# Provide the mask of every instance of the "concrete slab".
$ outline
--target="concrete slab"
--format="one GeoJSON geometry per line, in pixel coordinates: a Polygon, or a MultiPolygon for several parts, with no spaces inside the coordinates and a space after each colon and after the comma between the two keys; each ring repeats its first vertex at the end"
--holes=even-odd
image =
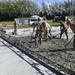
{"type": "Polygon", "coordinates": [[[0,75],[57,75],[51,71],[43,66],[43,65],[40,64],[26,55],[16,48],[8,43],[2,39],[0,37],[0,75]]]}

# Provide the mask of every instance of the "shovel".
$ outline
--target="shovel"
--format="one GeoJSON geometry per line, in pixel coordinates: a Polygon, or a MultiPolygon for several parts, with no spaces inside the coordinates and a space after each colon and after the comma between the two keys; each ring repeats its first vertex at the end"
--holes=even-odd
{"type": "Polygon", "coordinates": [[[55,38],[59,35],[61,34],[59,33],[54,36],[51,37],[54,38],[55,38]]]}

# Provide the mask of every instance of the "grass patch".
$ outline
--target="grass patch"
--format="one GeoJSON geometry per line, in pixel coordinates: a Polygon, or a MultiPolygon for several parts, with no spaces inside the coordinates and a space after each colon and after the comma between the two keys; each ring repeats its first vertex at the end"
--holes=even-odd
{"type": "MultiPolygon", "coordinates": [[[[6,24],[6,29],[12,29],[13,27],[13,21],[2,21],[4,22],[0,22],[0,24],[6,24]]],[[[48,20],[49,24],[52,26],[59,26],[59,23],[55,22],[54,21],[54,24],[52,20],[48,20]]],[[[19,25],[18,29],[19,28],[32,28],[34,26],[26,25],[19,25]]]]}
{"type": "Polygon", "coordinates": [[[13,24],[13,22],[11,21],[2,21],[4,22],[0,22],[0,24],[6,24],[6,26],[12,26],[13,24]]]}
{"type": "Polygon", "coordinates": [[[32,28],[34,26],[26,25],[19,25],[19,28],[32,28]]]}
{"type": "Polygon", "coordinates": [[[59,26],[60,24],[61,23],[54,22],[54,24],[52,20],[48,20],[50,25],[53,26],[59,26]]]}
{"type": "MultiPolygon", "coordinates": [[[[3,24],[1,25],[6,24],[6,29],[12,29],[13,27],[13,21],[3,21],[5,22],[0,22],[0,24],[3,24]]],[[[27,25],[23,24],[25,25],[19,25],[18,29],[19,28],[31,28],[33,26],[27,25]]]]}
{"type": "MultiPolygon", "coordinates": [[[[24,25],[19,25],[18,28],[30,28],[34,26],[24,25]]],[[[12,29],[13,27],[13,25],[9,26],[11,25],[7,25],[6,28],[7,29],[12,29]]]]}

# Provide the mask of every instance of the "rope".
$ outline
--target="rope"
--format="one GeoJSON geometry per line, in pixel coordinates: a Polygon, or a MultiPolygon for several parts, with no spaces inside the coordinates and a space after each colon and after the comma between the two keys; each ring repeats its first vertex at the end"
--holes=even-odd
{"type": "Polygon", "coordinates": [[[67,44],[65,44],[65,49],[67,47],[74,37],[74,34],[73,36],[67,44]]]}

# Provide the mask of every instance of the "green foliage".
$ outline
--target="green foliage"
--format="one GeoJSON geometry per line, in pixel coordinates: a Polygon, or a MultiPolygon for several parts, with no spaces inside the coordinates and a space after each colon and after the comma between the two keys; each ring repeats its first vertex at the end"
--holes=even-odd
{"type": "Polygon", "coordinates": [[[0,21],[5,21],[12,20],[17,17],[17,18],[20,17],[28,17],[32,15],[37,13],[38,11],[38,5],[35,3],[29,0],[12,0],[14,1],[10,0],[5,0],[1,2],[0,3],[0,21]]]}
{"type": "Polygon", "coordinates": [[[75,8],[74,10],[75,5],[75,1],[73,0],[69,1],[71,0],[64,1],[64,3],[59,3],[55,2],[55,3],[49,5],[49,7],[45,2],[44,4],[44,0],[43,2],[42,0],[41,7],[37,5],[37,3],[32,2],[35,0],[2,0],[0,3],[0,21],[9,21],[10,19],[10,21],[14,19],[14,18],[23,17],[30,17],[32,15],[39,14],[37,15],[44,16],[48,19],[52,19],[54,15],[58,15],[59,16],[63,15],[63,13],[66,15],[64,16],[71,15],[75,15],[75,8]],[[65,12],[65,13],[63,12],[64,10],[65,12]]]}

